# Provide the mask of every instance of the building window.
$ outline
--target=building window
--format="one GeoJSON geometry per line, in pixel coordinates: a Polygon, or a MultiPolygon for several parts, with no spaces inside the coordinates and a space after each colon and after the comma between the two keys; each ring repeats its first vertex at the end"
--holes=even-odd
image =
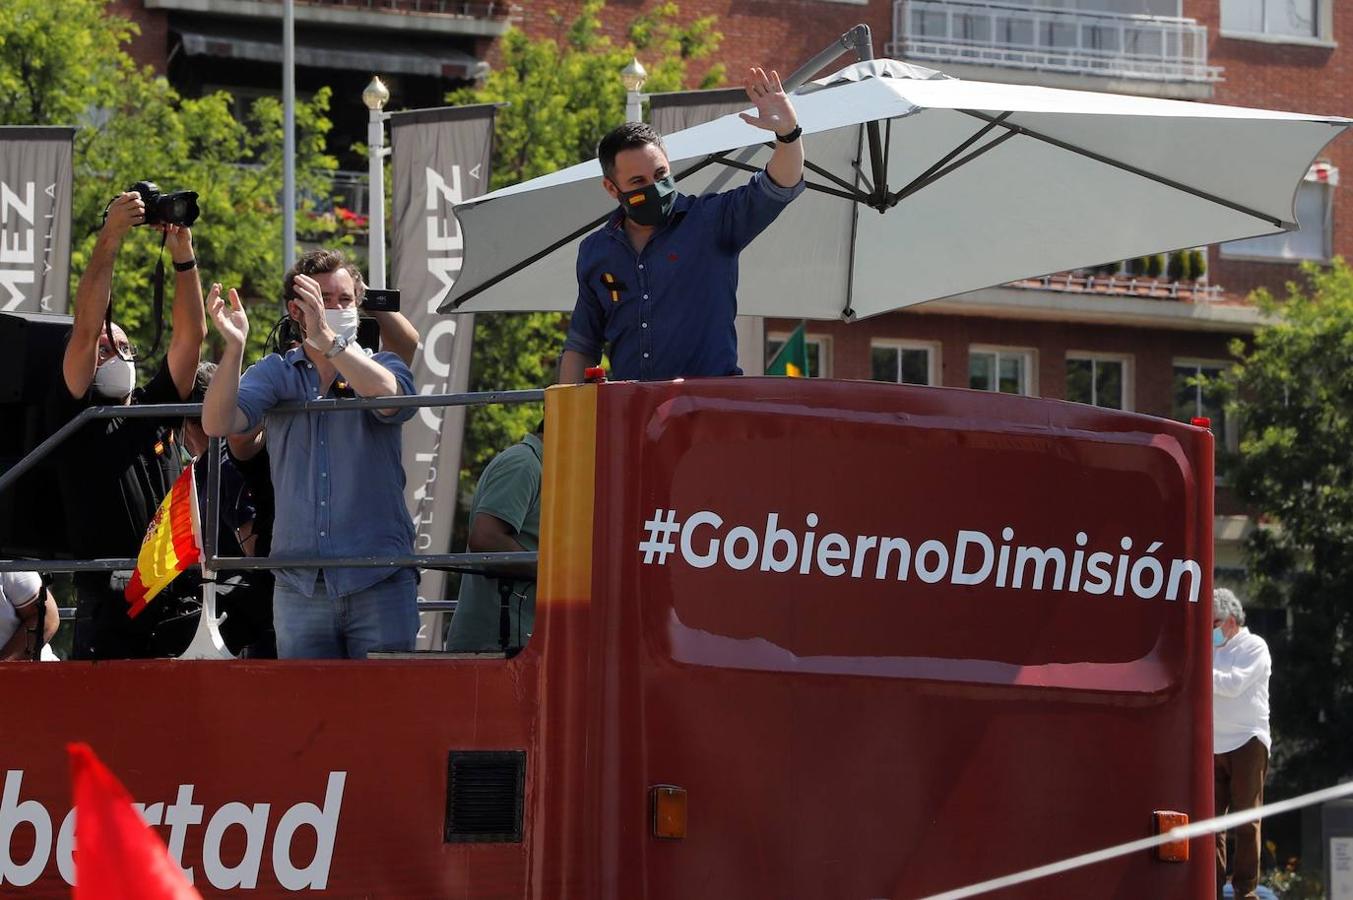
{"type": "Polygon", "coordinates": [[[1327,164],[1316,164],[1297,190],[1296,211],[1299,230],[1221,244],[1221,252],[1224,257],[1290,261],[1308,260],[1327,261],[1332,257],[1332,210],[1334,190],[1338,183],[1338,170],[1327,164]]]}
{"type": "Polygon", "coordinates": [[[1237,447],[1237,436],[1229,425],[1222,399],[1216,390],[1205,385],[1194,382],[1201,377],[1211,380],[1217,379],[1229,366],[1227,362],[1176,360],[1173,369],[1173,419],[1188,422],[1197,416],[1209,419],[1219,447],[1224,447],[1234,451],[1237,447]]]}
{"type": "Polygon", "coordinates": [[[932,385],[937,383],[935,360],[937,356],[937,348],[931,345],[896,342],[876,342],[871,347],[871,378],[876,381],[920,385],[932,385]]]}
{"type": "MultiPolygon", "coordinates": [[[[805,343],[808,360],[808,370],[805,377],[831,377],[831,365],[830,338],[822,335],[814,335],[810,333],[805,335],[805,343]]],[[[765,353],[765,362],[767,366],[783,346],[789,335],[785,333],[767,334],[765,353]]]]}
{"type": "Polygon", "coordinates": [[[1066,400],[1106,408],[1121,410],[1131,409],[1128,401],[1129,367],[1126,359],[1120,358],[1072,354],[1067,357],[1066,364],[1066,400]]]}
{"type": "Polygon", "coordinates": [[[1221,0],[1221,25],[1223,32],[1281,37],[1293,37],[1313,39],[1320,37],[1320,13],[1319,0],[1221,0]]]}
{"type": "Polygon", "coordinates": [[[969,387],[973,389],[1031,396],[1034,392],[1032,380],[1032,363],[1033,355],[1031,351],[1006,348],[971,348],[969,355],[969,387]]]}

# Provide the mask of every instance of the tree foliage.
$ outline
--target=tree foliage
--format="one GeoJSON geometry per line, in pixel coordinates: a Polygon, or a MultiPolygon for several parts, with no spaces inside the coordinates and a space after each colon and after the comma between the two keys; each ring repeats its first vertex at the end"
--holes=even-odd
{"type": "MultiPolygon", "coordinates": [[[[496,120],[492,186],[496,189],[593,158],[599,138],[623,120],[626,97],[618,73],[637,55],[649,73],[644,90],[654,92],[714,86],[723,79],[723,67],[713,66],[697,85],[686,85],[687,65],[716,51],[720,38],[711,16],[682,24],[677,3],[662,2],[630,20],[625,43],[614,42],[602,32],[603,19],[623,13],[607,7],[604,0],[588,0],[572,22],[554,15],[555,35],[535,40],[512,28],[502,37],[502,62],[481,87],[449,93],[449,104],[503,103],[496,120]]],[[[538,388],[552,382],[568,319],[561,314],[478,314],[471,367],[471,390],[538,388]]],[[[468,417],[461,476],[462,495],[468,498],[483,467],[501,449],[520,439],[540,419],[539,407],[476,407],[468,417]]]]}
{"type": "Polygon", "coordinates": [[[1283,634],[1267,635],[1275,661],[1271,687],[1274,736],[1274,782],[1283,794],[1327,786],[1353,773],[1347,748],[1353,745],[1353,461],[1353,270],[1340,259],[1331,268],[1305,267],[1306,288],[1290,283],[1286,300],[1280,303],[1262,291],[1257,297],[1262,309],[1278,317],[1277,323],[1258,330],[1249,349],[1238,341],[1231,349],[1241,360],[1225,378],[1231,409],[1239,416],[1245,430],[1231,476],[1237,495],[1258,511],[1266,524],[1251,537],[1249,563],[1254,603],[1286,609],[1289,626],[1283,634]]]}
{"type": "MultiPolygon", "coordinates": [[[[279,316],[282,267],[282,106],[277,98],[259,98],[240,116],[230,95],[224,92],[185,99],[162,77],[136,66],[124,48],[137,26],[105,10],[107,0],[6,0],[5,16],[0,16],[0,124],[76,125],[74,164],[72,289],[89,258],[105,206],[113,196],[140,179],[155,181],[162,190],[197,190],[202,216],[192,229],[203,282],[219,281],[253,299],[256,310],[250,345],[257,353],[271,322],[279,316]]],[[[332,225],[313,215],[329,194],[329,174],[338,163],[326,152],[328,89],[296,105],[298,220],[313,234],[334,240],[332,225]]],[[[159,251],[159,235],[148,229],[136,229],[118,257],[113,288],[114,315],[141,348],[149,348],[154,331],[151,310],[151,277],[159,251]]],[[[172,291],[172,268],[166,283],[166,304],[172,291]]]]}

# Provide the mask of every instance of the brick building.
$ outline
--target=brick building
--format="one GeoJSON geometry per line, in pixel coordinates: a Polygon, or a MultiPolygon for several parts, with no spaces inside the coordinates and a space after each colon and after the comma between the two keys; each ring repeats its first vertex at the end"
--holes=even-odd
{"type": "MultiPolygon", "coordinates": [[[[1353,223],[1339,196],[1338,178],[1353,145],[1347,139],[1329,147],[1297,194],[1298,234],[1206,248],[1206,277],[1181,281],[1101,271],[1073,273],[992,288],[855,323],[814,322],[809,327],[812,374],[841,378],[871,378],[1025,393],[1177,417],[1210,415],[1223,441],[1235,446],[1235,430],[1215,403],[1187,383],[1188,377],[1225,365],[1230,341],[1251,334],[1260,317],[1245,297],[1258,286],[1278,291],[1297,275],[1297,261],[1353,254],[1353,223]]],[[[724,40],[716,59],[731,70],[753,63],[788,72],[859,21],[871,25],[876,53],[906,59],[965,78],[1336,114],[1353,111],[1351,58],[1339,49],[1353,41],[1353,16],[1335,14],[1333,0],[899,0],[679,0],[682,18],[714,15],[724,40]]],[[[496,40],[512,25],[535,37],[556,36],[581,8],[581,0],[296,0],[297,84],[302,94],[326,83],[334,87],[334,149],[350,168],[360,164],[342,155],[350,142],[364,140],[365,111],[356,98],[373,71],[389,77],[393,108],[438,105],[446,89],[468,83],[496,60],[496,40]]],[[[280,0],[114,0],[113,8],[141,25],[132,53],[190,93],[226,86],[242,99],[280,87],[280,0]]],[[[1239,540],[1248,524],[1222,491],[1219,497],[1217,561],[1223,575],[1239,567],[1239,540]]],[[[621,40],[630,20],[660,0],[608,0],[602,27],[621,40]]],[[[798,323],[767,319],[747,354],[749,371],[798,323]]],[[[356,170],[349,176],[358,191],[364,176],[356,170]]]]}

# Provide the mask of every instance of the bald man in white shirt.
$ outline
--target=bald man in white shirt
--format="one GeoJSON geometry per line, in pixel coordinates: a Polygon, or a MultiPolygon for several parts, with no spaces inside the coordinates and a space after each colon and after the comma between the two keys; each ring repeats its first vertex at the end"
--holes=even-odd
{"type": "MultiPolygon", "coordinates": [[[[1269,716],[1269,686],[1272,664],[1267,642],[1247,629],[1243,607],[1233,591],[1223,588],[1213,591],[1214,793],[1216,815],[1256,808],[1263,804],[1263,789],[1271,747],[1269,716]]],[[[1235,900],[1257,897],[1261,841],[1259,820],[1233,828],[1236,843],[1232,880],[1235,900]]],[[[1226,837],[1224,832],[1217,835],[1217,896],[1221,899],[1226,877],[1226,837]]]]}

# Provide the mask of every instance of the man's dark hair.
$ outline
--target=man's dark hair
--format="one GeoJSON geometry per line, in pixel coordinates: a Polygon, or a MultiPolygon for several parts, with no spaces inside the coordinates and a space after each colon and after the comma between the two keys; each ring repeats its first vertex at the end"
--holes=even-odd
{"type": "Polygon", "coordinates": [[[597,155],[604,174],[609,178],[614,179],[616,155],[623,150],[638,148],[647,145],[654,145],[666,155],[666,149],[661,137],[650,125],[640,122],[627,122],[606,134],[598,144],[597,155]]]}
{"type": "Polygon", "coordinates": [[[366,287],[362,274],[355,264],[349,262],[341,251],[321,248],[306,252],[299,257],[284,277],[283,294],[284,301],[295,300],[294,282],[297,275],[303,274],[312,277],[316,275],[327,274],[345,268],[352,277],[354,282],[355,299],[360,303],[364,296],[366,287]]]}
{"type": "MultiPolygon", "coordinates": [[[[193,387],[185,402],[198,403],[203,402],[208,388],[217,368],[217,364],[209,361],[201,361],[197,367],[193,387]]],[[[187,416],[184,420],[198,424],[201,422],[200,416],[187,416]]]]}

